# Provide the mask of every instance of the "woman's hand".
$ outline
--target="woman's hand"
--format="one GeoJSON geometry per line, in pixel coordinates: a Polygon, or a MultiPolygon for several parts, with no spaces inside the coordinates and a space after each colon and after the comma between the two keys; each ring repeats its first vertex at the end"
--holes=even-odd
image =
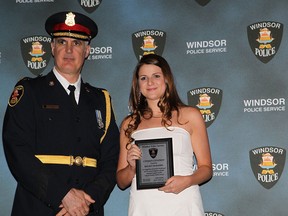
{"type": "Polygon", "coordinates": [[[142,154],[138,146],[134,144],[132,144],[128,150],[127,153],[127,161],[128,165],[132,167],[133,168],[137,167],[136,166],[136,160],[140,159],[142,155],[142,154]]]}
{"type": "Polygon", "coordinates": [[[172,177],[168,179],[163,187],[159,188],[160,191],[163,191],[167,193],[171,193],[178,194],[187,188],[191,186],[191,180],[192,176],[172,176],[172,177]]]}

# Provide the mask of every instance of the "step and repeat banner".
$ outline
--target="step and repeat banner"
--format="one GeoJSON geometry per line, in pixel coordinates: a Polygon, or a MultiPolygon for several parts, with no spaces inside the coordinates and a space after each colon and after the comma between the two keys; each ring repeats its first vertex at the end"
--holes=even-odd
{"type": "MultiPolygon", "coordinates": [[[[147,53],[156,53],[167,59],[174,73],[178,91],[184,102],[199,109],[205,121],[209,136],[213,160],[213,179],[200,187],[202,194],[206,216],[267,216],[274,215],[283,216],[288,215],[287,202],[287,191],[288,175],[286,155],[288,139],[288,115],[286,109],[286,101],[288,94],[288,39],[287,35],[288,17],[288,0],[271,1],[267,0],[256,1],[243,0],[239,1],[223,0],[183,0],[179,1],[167,0],[128,0],[122,1],[100,0],[5,0],[1,3],[0,77],[0,113],[1,129],[7,102],[16,82],[23,77],[34,77],[48,73],[54,67],[50,49],[50,38],[45,31],[44,24],[47,17],[56,12],[71,10],[82,13],[92,18],[98,24],[99,32],[96,38],[92,41],[90,54],[83,69],[83,80],[95,86],[106,88],[111,94],[118,125],[128,113],[128,100],[133,70],[139,59],[147,53]]],[[[2,139],[0,149],[0,203],[1,215],[10,216],[16,183],[8,168],[3,151],[2,139]]],[[[129,189],[121,191],[116,186],[105,207],[106,216],[126,216],[128,207],[129,189]]]]}

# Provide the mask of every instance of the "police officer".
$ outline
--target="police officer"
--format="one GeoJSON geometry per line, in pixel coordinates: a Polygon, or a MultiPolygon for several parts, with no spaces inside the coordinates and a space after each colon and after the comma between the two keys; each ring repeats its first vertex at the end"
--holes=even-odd
{"type": "Polygon", "coordinates": [[[45,26],[47,32],[52,38],[51,46],[55,64],[53,70],[45,76],[34,78],[25,78],[17,83],[11,96],[6,111],[3,128],[3,144],[8,165],[17,182],[17,187],[11,216],[20,216],[85,215],[104,215],[103,207],[115,185],[115,176],[119,150],[119,132],[111,106],[111,99],[109,94],[105,89],[95,88],[81,80],[81,70],[85,60],[89,55],[91,39],[95,37],[98,31],[97,26],[94,21],[82,14],[67,11],[54,14],[47,19],[45,26]]]}

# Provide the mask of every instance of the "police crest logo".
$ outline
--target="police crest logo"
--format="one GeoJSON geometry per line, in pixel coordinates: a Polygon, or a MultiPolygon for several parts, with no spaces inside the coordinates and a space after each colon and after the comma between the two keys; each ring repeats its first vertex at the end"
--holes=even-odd
{"type": "Polygon", "coordinates": [[[95,11],[99,6],[101,4],[102,0],[78,0],[78,1],[80,5],[86,12],[91,13],[95,11]]]}
{"type": "Polygon", "coordinates": [[[279,23],[280,22],[266,21],[262,21],[264,22],[260,22],[252,24],[247,27],[248,40],[249,40],[250,47],[255,56],[262,62],[264,63],[268,63],[276,54],[278,52],[282,37],[283,31],[283,24],[279,23]]]}
{"type": "Polygon", "coordinates": [[[51,38],[49,37],[43,36],[37,35],[39,36],[31,36],[24,38],[22,38],[20,43],[21,47],[21,49],[22,57],[26,66],[30,71],[33,74],[37,76],[41,74],[47,66],[50,60],[51,56],[51,48],[50,44],[51,42],[51,38]]]}
{"type": "Polygon", "coordinates": [[[202,6],[206,6],[211,0],[195,0],[198,4],[202,6]]]}
{"type": "Polygon", "coordinates": [[[223,216],[225,215],[217,212],[205,212],[205,216],[223,216]]]}
{"type": "Polygon", "coordinates": [[[151,148],[149,149],[149,153],[151,157],[151,158],[155,158],[157,156],[158,150],[157,148],[151,148]]]}
{"type": "Polygon", "coordinates": [[[188,102],[189,105],[198,109],[201,113],[205,122],[207,128],[213,123],[218,115],[221,106],[222,98],[223,93],[221,89],[216,88],[212,87],[203,87],[199,88],[193,89],[187,92],[188,102]]]}
{"type": "Polygon", "coordinates": [[[151,54],[156,54],[161,56],[163,52],[166,40],[166,34],[164,31],[153,29],[146,29],[148,30],[143,30],[136,32],[132,34],[132,43],[134,51],[135,54],[137,59],[140,60],[144,55],[151,54]]]}
{"type": "Polygon", "coordinates": [[[24,94],[24,87],[21,85],[19,85],[15,87],[11,95],[8,103],[10,107],[13,107],[17,105],[17,104],[20,100],[24,94]]]}
{"type": "Polygon", "coordinates": [[[270,146],[266,146],[264,147],[260,147],[250,150],[249,154],[250,156],[250,161],[251,167],[255,177],[257,180],[264,188],[269,189],[271,188],[277,183],[281,176],[282,172],[284,168],[286,156],[286,150],[282,148],[278,147],[270,146]]]}

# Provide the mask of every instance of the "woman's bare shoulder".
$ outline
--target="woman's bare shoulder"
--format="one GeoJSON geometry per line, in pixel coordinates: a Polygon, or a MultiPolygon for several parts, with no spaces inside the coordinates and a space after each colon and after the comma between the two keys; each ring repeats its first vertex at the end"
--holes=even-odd
{"type": "Polygon", "coordinates": [[[128,129],[127,128],[129,124],[133,124],[133,120],[134,121],[131,115],[130,115],[126,117],[122,120],[120,127],[120,128],[124,129],[128,129]]]}
{"type": "Polygon", "coordinates": [[[198,116],[201,115],[200,111],[196,108],[189,106],[184,106],[186,107],[181,107],[179,110],[181,116],[190,117],[198,116]]]}

